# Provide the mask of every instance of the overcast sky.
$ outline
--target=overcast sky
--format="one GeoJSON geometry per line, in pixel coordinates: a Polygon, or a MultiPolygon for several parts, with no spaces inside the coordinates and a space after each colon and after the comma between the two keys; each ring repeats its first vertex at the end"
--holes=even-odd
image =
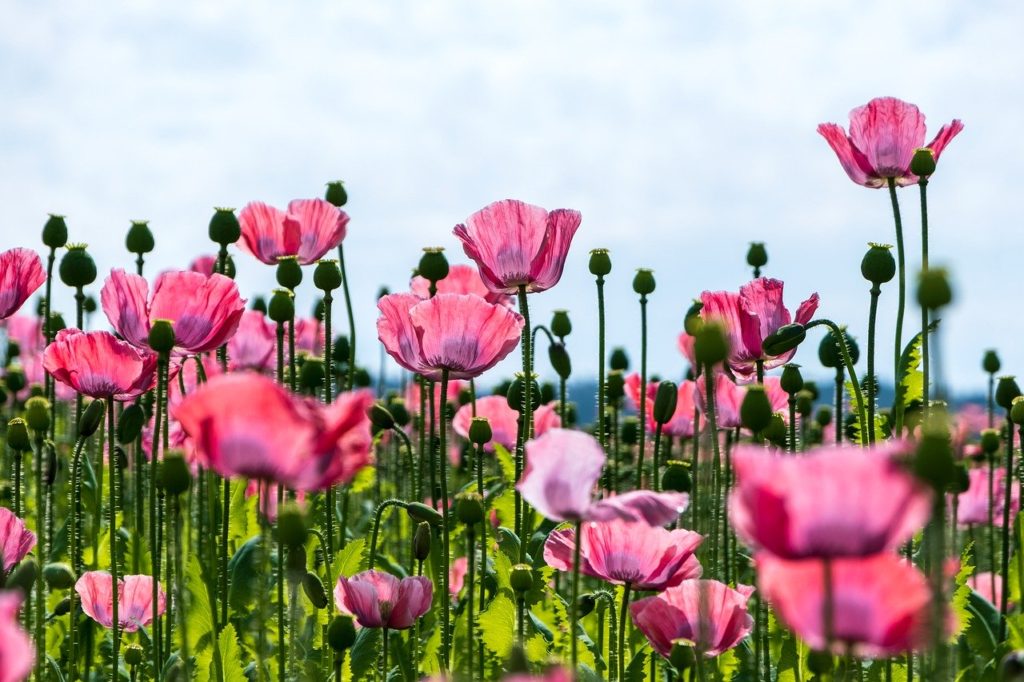
{"type": "MultiPolygon", "coordinates": [[[[39,2],[4,0],[0,12],[0,246],[35,246],[47,212],[66,213],[73,241],[88,241],[101,269],[131,265],[122,243],[130,219],[150,219],[158,243],[149,270],[186,266],[191,257],[211,250],[205,231],[212,207],[319,195],[326,180],[343,178],[350,193],[348,255],[364,358],[375,333],[375,294],[381,285],[402,289],[422,246],[445,246],[452,262],[465,260],[450,229],[489,201],[509,197],[584,214],[562,284],[532,299],[534,319],[547,322],[551,308],[569,307],[575,327],[570,343],[578,374],[596,368],[594,285],[586,267],[589,248],[611,248],[614,267],[609,279],[610,345],[639,343],[638,308],[630,284],[635,267],[653,267],[659,284],[651,300],[651,366],[665,376],[683,370],[674,342],[689,301],[703,289],[736,288],[751,276],[743,260],[749,240],[765,240],[771,259],[765,273],[783,279],[792,307],[817,290],[823,315],[850,325],[864,342],[869,295],[858,266],[868,241],[894,241],[888,194],[850,183],[815,127],[822,120],[846,124],[849,110],[875,96],[895,95],[918,104],[928,117],[929,133],[956,117],[967,126],[945,153],[930,187],[933,263],[948,264],[955,275],[957,305],[947,314],[941,340],[945,374],[955,390],[973,391],[984,383],[979,364],[984,348],[998,347],[1007,371],[1024,371],[1018,263],[1023,254],[1019,203],[1024,145],[1021,134],[1024,5],[1012,2],[647,2],[636,0],[465,2],[39,2]]],[[[238,254],[239,285],[246,296],[272,287],[272,270],[238,254]]],[[[878,365],[890,368],[895,282],[883,290],[878,365]]],[[[901,190],[911,268],[920,260],[917,191],[901,190]]],[[[817,338],[797,356],[815,374],[817,338]]]]}

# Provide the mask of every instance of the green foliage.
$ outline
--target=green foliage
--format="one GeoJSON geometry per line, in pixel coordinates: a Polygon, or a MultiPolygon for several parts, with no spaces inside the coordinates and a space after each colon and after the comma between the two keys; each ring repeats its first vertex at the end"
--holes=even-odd
{"type": "Polygon", "coordinates": [[[478,617],[479,628],[485,648],[502,660],[507,657],[515,640],[516,624],[516,608],[513,600],[504,594],[498,594],[478,617]]]}
{"type": "MultiPolygon", "coordinates": [[[[914,401],[919,401],[923,399],[923,373],[920,369],[923,357],[922,348],[922,334],[918,331],[905,347],[898,362],[898,381],[895,388],[895,396],[892,411],[895,423],[902,424],[906,408],[914,401]]],[[[928,329],[929,334],[934,334],[940,321],[936,319],[929,324],[928,329]]]]}

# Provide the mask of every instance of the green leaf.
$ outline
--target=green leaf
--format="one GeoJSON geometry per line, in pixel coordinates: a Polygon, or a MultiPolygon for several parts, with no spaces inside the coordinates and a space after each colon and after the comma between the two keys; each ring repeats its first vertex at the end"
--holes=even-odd
{"type": "Polygon", "coordinates": [[[952,643],[956,641],[960,634],[964,632],[970,623],[972,615],[967,606],[971,591],[968,581],[974,570],[972,562],[972,543],[969,542],[964,548],[961,553],[960,569],[955,577],[951,606],[959,624],[957,631],[951,635],[949,641],[952,643]]]}
{"type": "Polygon", "coordinates": [[[364,551],[366,544],[366,538],[359,538],[348,542],[345,547],[337,552],[331,566],[334,575],[330,577],[332,582],[339,576],[350,577],[363,570],[364,562],[364,551]]]}
{"type": "Polygon", "coordinates": [[[515,461],[513,455],[508,450],[498,443],[495,443],[495,456],[497,460],[505,482],[513,482],[516,480],[515,471],[515,461]]]}
{"type": "Polygon", "coordinates": [[[243,672],[242,651],[239,645],[234,627],[229,622],[219,634],[218,642],[224,669],[224,682],[247,682],[247,678],[243,672]]]}
{"type": "MultiPolygon", "coordinates": [[[[902,418],[907,406],[914,401],[923,399],[923,374],[920,370],[923,356],[922,349],[922,336],[919,331],[905,347],[898,362],[898,379],[892,411],[896,423],[902,424],[902,418]]],[[[928,329],[929,334],[934,333],[939,323],[937,318],[929,324],[928,329]]]]}
{"type": "Polygon", "coordinates": [[[516,609],[512,600],[504,594],[499,594],[491,602],[487,609],[482,612],[478,619],[479,626],[483,641],[486,648],[503,660],[508,656],[515,639],[516,623],[516,609]]]}
{"type": "Polygon", "coordinates": [[[367,466],[358,471],[350,486],[350,493],[357,494],[370,490],[376,484],[376,468],[373,466],[367,466]]]}
{"type": "Polygon", "coordinates": [[[350,673],[346,678],[356,680],[367,679],[368,673],[375,668],[380,650],[381,630],[377,628],[360,628],[347,660],[350,673]]]}
{"type": "Polygon", "coordinates": [[[249,606],[255,598],[257,589],[261,589],[260,583],[264,573],[261,564],[260,537],[254,537],[243,544],[228,562],[228,568],[230,579],[229,596],[229,603],[232,609],[243,612],[247,612],[249,606]]]}

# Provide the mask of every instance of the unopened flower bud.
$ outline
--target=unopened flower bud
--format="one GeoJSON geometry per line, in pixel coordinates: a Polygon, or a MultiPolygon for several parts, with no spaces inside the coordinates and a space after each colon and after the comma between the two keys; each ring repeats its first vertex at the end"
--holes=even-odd
{"type": "Polygon", "coordinates": [[[581,595],[577,601],[577,615],[581,618],[585,617],[591,613],[596,606],[597,601],[595,597],[592,593],[586,593],[581,595]]]}
{"type": "Polygon", "coordinates": [[[678,386],[672,381],[665,380],[658,383],[654,403],[652,414],[655,423],[664,425],[671,421],[675,413],[678,402],[678,386]]]}
{"type": "Polygon", "coordinates": [[[600,278],[609,274],[611,270],[612,266],[609,253],[607,249],[594,249],[590,251],[589,265],[588,263],[589,270],[594,276],[600,278]]]}
{"type": "Polygon", "coordinates": [[[703,319],[700,314],[703,308],[703,303],[699,300],[694,300],[684,316],[684,329],[687,334],[691,336],[695,336],[700,328],[703,324],[703,319]]]}
{"type": "Polygon", "coordinates": [[[953,293],[946,270],[939,268],[924,270],[919,277],[917,296],[918,302],[922,307],[934,310],[944,307],[952,301],[953,293]]]}
{"type": "Polygon", "coordinates": [[[609,357],[609,368],[612,370],[625,371],[629,369],[629,360],[628,356],[623,348],[614,348],[609,357]]]}
{"type": "Polygon", "coordinates": [[[25,404],[25,420],[31,430],[39,432],[46,432],[50,424],[50,414],[51,404],[45,397],[37,396],[29,399],[25,404]]]}
{"type": "Polygon", "coordinates": [[[169,353],[174,348],[176,341],[175,333],[171,320],[159,319],[152,323],[148,336],[148,343],[151,349],[158,353],[169,353]]]}
{"type": "Polygon", "coordinates": [[[925,147],[915,150],[910,163],[910,172],[921,178],[926,178],[934,173],[936,166],[936,162],[935,155],[932,149],[925,147]]]}
{"type": "Polygon", "coordinates": [[[564,345],[557,342],[549,345],[548,350],[550,363],[558,376],[563,380],[569,378],[572,370],[570,357],[564,345]]]}
{"type": "Polygon", "coordinates": [[[533,586],[534,581],[532,567],[527,564],[520,563],[513,566],[510,571],[510,585],[515,592],[520,595],[529,591],[533,586]]]}
{"type": "Polygon", "coordinates": [[[819,426],[823,428],[831,423],[833,415],[832,412],[832,408],[826,405],[824,405],[819,407],[815,414],[815,421],[819,426]]]}
{"type": "Polygon", "coordinates": [[[390,430],[395,427],[395,422],[391,412],[381,403],[375,402],[368,411],[368,415],[372,424],[381,430],[385,431],[390,430]]]}
{"type": "MultiPolygon", "coordinates": [[[[524,403],[523,399],[525,392],[524,388],[525,382],[522,373],[517,373],[514,379],[509,386],[506,396],[509,407],[515,411],[521,413],[524,411],[524,403]]],[[[535,409],[540,403],[540,391],[536,380],[530,382],[531,392],[531,406],[535,409]]]]}
{"type": "MultiPolygon", "coordinates": [[[[836,337],[830,329],[823,338],[820,344],[818,353],[821,364],[826,367],[831,368],[844,367],[843,357],[838,344],[836,337]]],[[[859,348],[854,340],[848,333],[845,328],[841,328],[842,333],[853,364],[857,364],[859,357],[859,348]]]]}
{"type": "Polygon", "coordinates": [[[449,264],[443,250],[445,249],[438,247],[423,248],[423,254],[419,262],[418,269],[420,276],[435,284],[448,276],[449,272],[449,264]]]}
{"type": "Polygon", "coordinates": [[[169,451],[165,456],[159,470],[159,486],[170,495],[180,495],[187,491],[191,484],[192,475],[188,465],[180,451],[169,451]]]}
{"type": "Polygon", "coordinates": [[[746,260],[748,265],[755,268],[760,268],[765,266],[768,261],[768,255],[764,243],[760,242],[751,242],[746,256],[746,260]]]}
{"type": "Polygon", "coordinates": [[[943,411],[933,411],[921,427],[921,434],[913,461],[913,471],[918,478],[930,484],[934,490],[945,492],[955,478],[955,460],[951,443],[947,417],[943,411]]]}
{"type": "Polygon", "coordinates": [[[755,434],[759,433],[769,426],[772,416],[772,407],[763,385],[756,384],[748,386],[740,408],[741,425],[755,434]]]}
{"type": "Polygon", "coordinates": [[[861,271],[864,278],[876,285],[884,284],[892,280],[896,272],[896,263],[891,251],[891,245],[870,243],[869,248],[861,262],[861,271]]]}
{"type": "Polygon", "coordinates": [[[52,612],[55,617],[59,617],[68,614],[71,608],[71,597],[65,597],[58,602],[54,608],[53,612],[52,612]]]}
{"type": "Polygon", "coordinates": [[[1010,419],[1014,424],[1019,426],[1024,425],[1024,396],[1018,396],[1012,400],[1010,411],[1010,419]]]}
{"type": "Polygon", "coordinates": [[[1021,395],[1021,391],[1014,377],[1012,376],[999,377],[995,392],[995,403],[1007,411],[1012,407],[1012,403],[1015,398],[1021,395]]]}
{"type": "Polygon", "coordinates": [[[622,444],[630,446],[639,443],[640,423],[639,418],[635,416],[627,416],[622,422],[620,432],[620,440],[622,444]]]}
{"type": "Polygon", "coordinates": [[[767,356],[778,356],[786,353],[798,347],[806,339],[806,328],[801,323],[793,323],[782,326],[763,340],[762,345],[762,351],[767,356]]]}
{"type": "Polygon", "coordinates": [[[413,539],[413,552],[414,556],[417,561],[425,561],[429,556],[431,550],[432,540],[432,533],[430,523],[424,521],[419,523],[415,529],[413,539]]]}
{"type": "Polygon", "coordinates": [[[394,423],[400,427],[406,426],[411,421],[411,416],[403,399],[396,398],[391,401],[388,407],[389,411],[392,416],[394,423]]]}
{"type": "Polygon", "coordinates": [[[278,258],[276,273],[276,278],[278,285],[293,292],[301,283],[303,278],[301,266],[296,256],[283,256],[278,258]]]}
{"type": "Polygon", "coordinates": [[[230,244],[237,242],[241,235],[241,226],[232,208],[215,208],[215,211],[209,222],[208,235],[213,242],[225,247],[230,244]]]}
{"type": "Polygon", "coordinates": [[[120,444],[127,444],[133,442],[139,437],[147,420],[145,412],[141,405],[137,404],[130,404],[124,408],[120,416],[117,427],[117,439],[120,444]]]}
{"type": "Polygon", "coordinates": [[[799,365],[793,364],[786,364],[783,369],[780,381],[780,387],[793,398],[803,387],[803,380],[799,365]]]}
{"type": "Polygon", "coordinates": [[[102,424],[106,408],[106,402],[102,399],[95,399],[86,407],[78,424],[78,435],[81,437],[88,437],[95,433],[98,428],[102,424]]]}
{"type": "Polygon", "coordinates": [[[806,418],[810,416],[813,408],[814,399],[812,393],[804,388],[799,391],[796,396],[796,412],[802,417],[806,418]]]}
{"type": "Polygon", "coordinates": [[[90,285],[95,281],[97,274],[96,265],[92,257],[86,250],[86,244],[69,244],[59,266],[59,274],[62,282],[67,286],[74,288],[80,288],[90,285]]]}
{"type": "Polygon", "coordinates": [[[5,589],[11,589],[20,591],[24,598],[28,598],[32,590],[32,586],[39,577],[40,572],[39,565],[34,558],[29,557],[21,561],[8,576],[5,585],[5,589]]]}
{"type": "Polygon", "coordinates": [[[251,306],[250,304],[251,309],[262,313],[266,315],[268,310],[267,305],[266,299],[262,296],[256,296],[252,299],[251,306]]]}
{"type": "Polygon", "coordinates": [[[51,589],[69,589],[75,586],[76,580],[75,573],[69,564],[60,562],[47,564],[42,571],[43,578],[51,589]]]}
{"type": "Polygon", "coordinates": [[[443,520],[442,514],[435,509],[427,505],[420,502],[409,502],[406,506],[407,513],[414,521],[425,522],[433,526],[440,525],[443,520]]]}
{"type": "Polygon", "coordinates": [[[1000,371],[1001,365],[1000,358],[995,350],[990,349],[985,352],[982,363],[982,367],[985,372],[989,374],[994,374],[1000,371]]]}
{"type": "Polygon", "coordinates": [[[461,523],[471,526],[482,522],[484,518],[484,505],[482,496],[479,493],[471,491],[466,491],[456,495],[456,516],[461,523]]]}
{"type": "Polygon", "coordinates": [[[1002,439],[1000,433],[997,429],[985,429],[981,432],[980,445],[983,453],[991,456],[999,449],[1002,439]]]}
{"type": "Polygon", "coordinates": [[[64,216],[51,214],[44,225],[42,232],[42,240],[44,245],[52,249],[56,249],[64,247],[67,242],[68,236],[68,230],[64,216]]]}
{"type": "Polygon", "coordinates": [[[319,260],[314,270],[313,277],[314,285],[319,289],[326,292],[335,290],[341,286],[342,282],[341,272],[337,260],[319,260]]]}
{"type": "Polygon", "coordinates": [[[958,495],[966,492],[970,485],[970,479],[968,470],[965,464],[958,462],[955,466],[952,480],[949,485],[948,492],[958,495]]]}
{"type": "Polygon", "coordinates": [[[827,674],[832,670],[834,665],[833,656],[830,652],[820,651],[810,651],[807,656],[807,666],[809,671],[817,676],[821,676],[827,674]]]}
{"type": "Polygon", "coordinates": [[[662,475],[662,490],[689,493],[692,488],[692,478],[689,463],[677,460],[669,460],[662,475]]]}
{"type": "Polygon", "coordinates": [[[609,404],[614,405],[619,403],[625,396],[625,381],[624,376],[621,370],[613,370],[606,376],[606,397],[609,404]]]}
{"type": "Polygon", "coordinates": [[[337,181],[327,182],[324,199],[328,202],[336,207],[342,207],[347,203],[348,197],[342,181],[337,181]]]}
{"type": "Polygon", "coordinates": [[[302,579],[303,590],[311,603],[316,609],[323,609],[327,607],[329,603],[328,596],[322,582],[317,574],[312,572],[306,572],[302,579]]]}
{"type": "Polygon", "coordinates": [[[90,294],[86,294],[84,298],[82,303],[83,311],[87,314],[91,314],[96,312],[97,308],[97,303],[95,297],[90,294]]]}
{"type": "Polygon", "coordinates": [[[652,269],[640,268],[637,271],[633,281],[633,286],[634,292],[642,296],[649,295],[655,291],[656,284],[652,269]]]}
{"type": "Polygon", "coordinates": [[[354,644],[356,637],[356,633],[352,616],[346,615],[338,615],[333,619],[328,627],[327,638],[328,643],[332,649],[339,653],[347,650],[354,644]]]}
{"type": "Polygon", "coordinates": [[[268,306],[268,316],[274,323],[281,324],[291,321],[294,317],[295,312],[294,303],[294,299],[291,293],[284,289],[276,289],[273,293],[268,306]]]}
{"type": "Polygon", "coordinates": [[[141,220],[137,221],[132,221],[125,240],[126,247],[129,252],[139,255],[152,252],[155,246],[155,240],[147,221],[141,220]]]}
{"type": "Polygon", "coordinates": [[[27,380],[23,368],[18,364],[12,364],[7,368],[4,383],[11,393],[16,394],[26,387],[27,380]]]}
{"type": "Polygon", "coordinates": [[[325,378],[325,369],[323,361],[320,358],[308,357],[303,361],[299,371],[299,386],[306,391],[310,393],[315,393],[323,386],[325,378]]]}

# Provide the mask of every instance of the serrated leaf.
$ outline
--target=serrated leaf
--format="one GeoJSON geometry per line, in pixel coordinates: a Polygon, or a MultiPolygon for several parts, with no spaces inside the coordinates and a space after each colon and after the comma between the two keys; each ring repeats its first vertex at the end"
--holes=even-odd
{"type": "Polygon", "coordinates": [[[331,568],[334,574],[331,578],[332,582],[340,576],[350,577],[361,571],[364,565],[364,551],[366,544],[365,538],[359,538],[348,542],[345,547],[336,553],[334,561],[332,561],[331,568]]]}
{"type": "Polygon", "coordinates": [[[367,674],[376,667],[377,660],[380,649],[381,630],[377,628],[361,628],[347,658],[347,662],[350,673],[346,678],[356,680],[367,679],[367,674]]]}
{"type": "Polygon", "coordinates": [[[969,542],[963,549],[961,553],[960,569],[955,577],[951,604],[953,612],[958,622],[958,627],[949,639],[950,643],[955,642],[959,636],[969,626],[972,615],[967,606],[971,591],[968,581],[975,568],[971,562],[972,552],[972,543],[969,542]]]}
{"type": "Polygon", "coordinates": [[[516,622],[516,608],[512,600],[504,594],[498,594],[478,617],[478,622],[483,642],[486,648],[503,660],[507,657],[515,640],[516,622]]]}
{"type": "Polygon", "coordinates": [[[499,444],[495,443],[495,456],[499,465],[504,481],[508,483],[516,481],[515,470],[515,459],[511,452],[499,444]]]}
{"type": "Polygon", "coordinates": [[[376,484],[376,468],[373,466],[364,466],[355,476],[350,485],[350,493],[357,494],[370,490],[376,484]]]}
{"type": "Polygon", "coordinates": [[[233,625],[227,624],[221,632],[218,638],[218,642],[224,669],[224,682],[248,682],[243,670],[242,654],[233,625]]]}
{"type": "MultiPolygon", "coordinates": [[[[898,380],[895,389],[895,395],[892,410],[895,423],[902,424],[906,407],[914,401],[923,399],[923,373],[919,370],[923,357],[921,332],[917,332],[905,347],[898,362],[897,371],[898,380]]],[[[929,335],[934,333],[940,321],[936,319],[929,324],[928,329],[929,335]]]]}

